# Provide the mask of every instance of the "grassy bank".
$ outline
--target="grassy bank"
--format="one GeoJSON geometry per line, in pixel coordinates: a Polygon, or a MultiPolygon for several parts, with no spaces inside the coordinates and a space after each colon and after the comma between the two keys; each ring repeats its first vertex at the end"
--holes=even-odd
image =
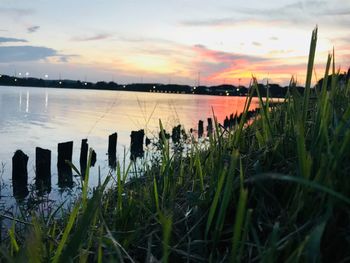
{"type": "Polygon", "coordinates": [[[255,80],[247,98],[245,112],[240,123],[228,131],[217,125],[207,144],[199,145],[193,142],[186,154],[171,151],[169,141],[163,136],[160,158],[150,166],[145,166],[144,175],[127,181],[128,170],[118,166],[116,170],[89,195],[88,190],[89,175],[87,170],[81,196],[69,212],[58,209],[46,215],[40,213],[32,214],[30,222],[14,221],[7,238],[1,245],[0,256],[2,262],[49,262],[208,262],[345,262],[350,260],[350,227],[348,223],[350,218],[350,181],[349,177],[350,163],[350,81],[346,87],[340,87],[333,56],[328,57],[322,88],[318,91],[311,90],[311,80],[317,37],[317,29],[312,36],[305,92],[300,95],[292,81],[284,103],[270,107],[269,100],[260,100],[260,112],[251,125],[246,126],[246,117],[253,94],[259,91],[255,80]],[[105,188],[111,181],[114,187],[105,188]],[[25,224],[25,231],[18,231],[25,224]],[[328,87],[328,78],[332,79],[328,87]]]}

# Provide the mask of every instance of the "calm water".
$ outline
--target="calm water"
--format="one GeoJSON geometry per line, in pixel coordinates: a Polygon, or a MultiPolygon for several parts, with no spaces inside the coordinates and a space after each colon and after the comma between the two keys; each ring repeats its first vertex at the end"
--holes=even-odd
{"type": "MultiPolygon", "coordinates": [[[[11,180],[12,163],[11,159],[16,149],[20,149],[29,156],[28,166],[29,184],[34,184],[35,148],[36,146],[52,150],[52,162],[51,166],[52,178],[52,189],[57,191],[57,143],[73,140],[74,144],[73,149],[73,162],[78,168],[81,139],[88,138],[89,147],[93,147],[97,154],[97,162],[91,171],[91,185],[97,184],[98,166],[104,175],[109,171],[107,155],[108,135],[118,132],[117,156],[120,160],[124,155],[124,149],[128,150],[130,143],[130,134],[132,130],[144,129],[147,136],[151,138],[156,137],[159,131],[159,119],[161,119],[166,130],[171,131],[172,127],[179,123],[183,125],[186,130],[197,127],[198,120],[205,120],[212,115],[212,107],[220,123],[229,114],[243,111],[245,97],[205,96],[177,94],[143,93],[135,92],[83,90],[59,89],[49,88],[5,87],[0,87],[0,172],[2,183],[1,195],[3,199],[12,195],[11,180]]],[[[252,108],[257,107],[257,101],[253,99],[252,108]]]]}

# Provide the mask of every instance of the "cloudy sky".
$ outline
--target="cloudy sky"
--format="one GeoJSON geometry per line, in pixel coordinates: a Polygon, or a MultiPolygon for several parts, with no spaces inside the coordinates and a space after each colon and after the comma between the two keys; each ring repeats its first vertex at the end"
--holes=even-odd
{"type": "Polygon", "coordinates": [[[287,83],[293,74],[303,83],[311,32],[317,23],[319,30],[316,64],[316,77],[321,77],[328,52],[335,46],[337,65],[344,70],[350,66],[350,0],[319,1],[271,0],[262,1],[258,0],[112,0],[85,1],[81,0],[62,0],[58,1],[42,0],[0,0],[0,73],[13,75],[15,73],[29,72],[30,76],[43,77],[48,74],[50,79],[63,78],[114,81],[119,83],[148,82],[195,84],[199,74],[201,83],[208,85],[226,83],[234,84],[247,83],[253,73],[261,81],[268,79],[270,82],[287,83]]]}

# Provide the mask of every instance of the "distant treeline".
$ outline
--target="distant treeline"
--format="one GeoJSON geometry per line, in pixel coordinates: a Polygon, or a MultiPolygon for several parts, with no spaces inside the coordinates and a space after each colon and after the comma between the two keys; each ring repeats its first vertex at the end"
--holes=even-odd
{"type": "MultiPolygon", "coordinates": [[[[195,86],[172,84],[144,83],[126,84],[124,85],[113,82],[100,81],[95,83],[77,80],[53,80],[34,78],[21,78],[5,75],[0,75],[0,85],[7,86],[18,86],[41,87],[67,88],[72,89],[85,89],[108,90],[118,90],[143,92],[166,93],[196,94],[230,96],[246,96],[249,89],[243,85],[238,86],[223,84],[225,85],[209,86],[195,86]]],[[[295,84],[287,86],[281,86],[278,84],[258,84],[259,95],[266,96],[268,92],[269,97],[284,97],[291,86],[303,94],[304,88],[295,84]]],[[[347,73],[339,74],[338,81],[342,83],[346,83],[350,76],[350,68],[347,73]]],[[[323,79],[318,81],[315,87],[318,88],[322,87],[323,79]]],[[[328,81],[332,81],[330,77],[328,81]]]]}

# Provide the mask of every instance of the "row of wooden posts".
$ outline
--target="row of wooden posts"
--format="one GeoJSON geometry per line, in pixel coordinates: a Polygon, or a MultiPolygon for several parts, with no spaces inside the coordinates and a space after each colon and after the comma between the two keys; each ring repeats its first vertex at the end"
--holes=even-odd
{"type": "MultiPolygon", "coordinates": [[[[22,150],[17,150],[12,159],[12,174],[13,196],[23,198],[28,195],[28,175],[27,166],[29,157],[22,150]]],[[[36,172],[35,185],[37,190],[42,193],[51,192],[51,150],[36,147],[35,154],[35,174],[36,172]]],[[[58,158],[57,162],[58,180],[58,185],[60,188],[73,187],[72,167],[68,162],[72,163],[73,145],[73,141],[63,142],[58,144],[58,158]]],[[[144,141],[144,130],[131,131],[130,158],[133,160],[144,155],[144,151],[143,147],[144,141]]],[[[116,156],[118,133],[112,133],[108,139],[108,164],[113,170],[116,165],[116,156]]],[[[84,177],[88,162],[88,140],[84,138],[81,142],[80,161],[80,172],[84,177]]],[[[176,144],[180,142],[181,136],[186,136],[185,130],[181,129],[181,125],[177,125],[172,130],[171,136],[164,130],[164,134],[167,139],[171,138],[173,143],[176,144]]],[[[242,115],[235,115],[231,114],[229,119],[227,115],[222,126],[226,129],[230,128],[241,121],[242,115]]],[[[199,138],[203,137],[204,131],[204,122],[199,119],[197,132],[199,138]]],[[[213,122],[212,118],[207,118],[207,136],[211,135],[213,131],[213,122]]],[[[92,151],[90,166],[94,166],[97,158],[95,151],[92,151]]],[[[258,110],[248,111],[247,117],[248,119],[255,115],[258,110]]],[[[151,143],[150,139],[146,137],[145,144],[147,146],[151,143]]],[[[160,143],[164,138],[160,131],[159,136],[160,143]]],[[[194,131],[191,128],[191,133],[194,131]]]]}
{"type": "MultiPolygon", "coordinates": [[[[17,150],[12,158],[12,174],[13,196],[20,198],[25,198],[28,194],[28,173],[27,166],[29,158],[22,150],[17,150]]],[[[35,154],[35,185],[37,190],[42,193],[49,192],[51,191],[51,150],[36,147],[35,154]]],[[[58,171],[58,185],[60,188],[71,187],[73,186],[73,177],[71,164],[73,152],[73,141],[61,143],[58,144],[57,173],[58,171]]],[[[130,158],[133,160],[139,157],[143,156],[144,152],[143,148],[144,130],[131,131],[131,137],[130,158]]],[[[110,167],[114,169],[116,165],[116,154],[118,133],[112,133],[108,139],[108,163],[110,167]]],[[[80,161],[80,171],[83,177],[84,176],[88,163],[88,148],[89,148],[87,139],[83,139],[81,142],[80,161]]],[[[90,165],[94,166],[96,162],[97,156],[95,151],[92,151],[90,165]]]]}

